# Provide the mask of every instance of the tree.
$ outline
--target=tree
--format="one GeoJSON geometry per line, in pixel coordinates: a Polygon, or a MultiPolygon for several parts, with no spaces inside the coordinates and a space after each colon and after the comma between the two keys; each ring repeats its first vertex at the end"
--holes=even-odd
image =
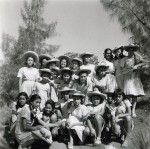
{"type": "MultiPolygon", "coordinates": [[[[149,50],[150,44],[150,1],[148,0],[101,0],[101,2],[106,10],[106,11],[110,12],[110,16],[113,18],[116,17],[121,25],[124,32],[129,32],[132,36],[131,38],[132,42],[138,44],[140,47],[140,52],[144,55],[146,59],[150,59],[150,54],[149,50]]],[[[150,81],[150,69],[145,70],[147,71],[146,74],[142,74],[142,80],[146,89],[149,89],[150,87],[147,80],[148,78],[150,81]]]]}
{"type": "Polygon", "coordinates": [[[19,69],[23,65],[22,60],[23,53],[29,50],[35,51],[39,54],[43,53],[47,53],[51,55],[53,53],[59,49],[59,45],[50,45],[45,42],[46,40],[47,39],[56,35],[56,31],[55,33],[57,22],[52,22],[51,24],[47,24],[44,20],[43,15],[44,9],[46,2],[45,0],[31,0],[31,2],[29,2],[25,1],[23,9],[21,9],[21,14],[23,21],[23,26],[19,26],[19,35],[17,40],[10,36],[6,34],[3,35],[2,50],[4,54],[5,58],[5,63],[2,65],[0,78],[2,82],[1,83],[2,90],[1,93],[2,98],[6,101],[10,101],[15,98],[18,93],[18,84],[17,73],[19,69]]]}

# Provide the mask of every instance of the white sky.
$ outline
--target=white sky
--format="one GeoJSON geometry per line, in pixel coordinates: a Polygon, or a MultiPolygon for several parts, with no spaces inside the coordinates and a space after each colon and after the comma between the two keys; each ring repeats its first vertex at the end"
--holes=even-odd
{"type": "MultiPolygon", "coordinates": [[[[49,23],[52,21],[57,21],[58,23],[56,30],[58,34],[58,36],[50,39],[47,41],[51,44],[56,44],[60,45],[60,49],[55,55],[63,54],[69,51],[83,53],[81,52],[90,51],[97,55],[101,58],[104,48],[112,48],[129,43],[129,39],[130,35],[122,33],[121,28],[117,21],[110,19],[109,15],[103,8],[99,0],[47,0],[47,4],[45,10],[44,17],[47,23],[49,23]]],[[[18,34],[18,26],[22,24],[22,19],[20,14],[20,10],[23,6],[23,0],[0,0],[0,37],[3,33],[7,33],[17,38],[18,34]]],[[[2,57],[0,55],[0,60],[2,57]]],[[[0,40],[1,43],[1,37],[0,40]]]]}

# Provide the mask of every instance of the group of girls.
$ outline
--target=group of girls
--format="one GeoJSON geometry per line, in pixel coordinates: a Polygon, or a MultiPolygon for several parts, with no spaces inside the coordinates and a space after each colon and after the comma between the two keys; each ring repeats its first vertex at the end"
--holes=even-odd
{"type": "Polygon", "coordinates": [[[114,135],[119,138],[123,142],[129,131],[130,132],[133,126],[132,118],[136,116],[135,110],[137,98],[144,95],[143,87],[140,78],[140,70],[146,67],[146,63],[142,58],[142,57],[136,54],[138,47],[130,45],[114,49],[116,50],[106,49],[104,52],[104,59],[96,65],[90,63],[90,60],[94,54],[88,53],[84,53],[79,56],[72,59],[67,56],[63,55],[57,58],[52,57],[47,54],[43,54],[39,56],[35,52],[31,51],[26,52],[23,57],[25,64],[25,66],[19,69],[18,75],[19,81],[19,94],[17,98],[17,102],[13,103],[12,114],[11,131],[14,132],[15,137],[19,145],[18,149],[26,149],[34,142],[38,140],[42,140],[49,144],[56,140],[58,141],[65,138],[69,149],[72,149],[75,142],[82,144],[86,142],[88,137],[96,145],[101,144],[103,130],[108,132],[109,136],[114,135]],[[123,51],[127,51],[128,55],[124,56],[123,51]],[[39,70],[36,66],[39,61],[40,63],[39,70]]]}

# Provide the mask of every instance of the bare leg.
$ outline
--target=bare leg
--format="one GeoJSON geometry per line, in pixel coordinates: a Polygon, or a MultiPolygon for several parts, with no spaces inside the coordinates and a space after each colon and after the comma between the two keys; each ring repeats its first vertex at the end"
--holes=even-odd
{"type": "Polygon", "coordinates": [[[132,116],[135,117],[136,117],[135,108],[136,110],[137,101],[137,97],[133,97],[132,110],[132,116]]]}

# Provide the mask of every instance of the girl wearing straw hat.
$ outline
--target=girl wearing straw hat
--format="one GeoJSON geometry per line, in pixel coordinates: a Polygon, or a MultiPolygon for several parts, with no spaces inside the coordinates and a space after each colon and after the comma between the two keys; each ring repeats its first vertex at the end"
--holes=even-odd
{"type": "Polygon", "coordinates": [[[49,69],[43,68],[45,69],[40,69],[40,73],[42,78],[46,78],[48,80],[49,78],[49,82],[41,81],[42,82],[37,82],[36,85],[36,91],[39,96],[40,94],[41,100],[40,107],[41,111],[44,107],[47,100],[51,100],[55,102],[59,101],[58,100],[58,99],[57,95],[53,86],[48,83],[51,82],[50,78],[53,74],[49,69]]]}
{"type": "Polygon", "coordinates": [[[87,120],[87,124],[90,130],[91,137],[92,136],[94,136],[95,140],[94,139],[94,144],[98,145],[101,144],[101,134],[103,129],[104,123],[103,114],[104,116],[106,101],[105,103],[106,96],[98,91],[93,91],[95,92],[90,92],[88,93],[89,99],[90,100],[92,104],[87,107],[89,112],[88,115],[89,115],[87,120]]]}
{"type": "Polygon", "coordinates": [[[39,55],[39,57],[40,69],[45,68],[46,68],[46,65],[47,61],[51,59],[51,58],[52,57],[47,54],[43,54],[39,55]]]}
{"type": "Polygon", "coordinates": [[[68,56],[64,55],[61,56],[60,55],[58,59],[60,60],[60,69],[62,69],[66,67],[69,67],[70,63],[70,58],[68,56]]]}
{"type": "Polygon", "coordinates": [[[25,53],[23,57],[25,62],[25,67],[20,68],[17,76],[19,79],[19,92],[26,92],[28,96],[32,96],[31,95],[35,89],[35,82],[40,78],[39,74],[39,70],[36,68],[34,68],[35,65],[38,61],[38,57],[37,53],[36,53],[32,51],[29,51],[25,53]]]}
{"type": "Polygon", "coordinates": [[[59,64],[59,59],[55,58],[51,58],[53,59],[47,61],[46,66],[48,69],[52,69],[53,67],[57,67],[59,64]]]}

